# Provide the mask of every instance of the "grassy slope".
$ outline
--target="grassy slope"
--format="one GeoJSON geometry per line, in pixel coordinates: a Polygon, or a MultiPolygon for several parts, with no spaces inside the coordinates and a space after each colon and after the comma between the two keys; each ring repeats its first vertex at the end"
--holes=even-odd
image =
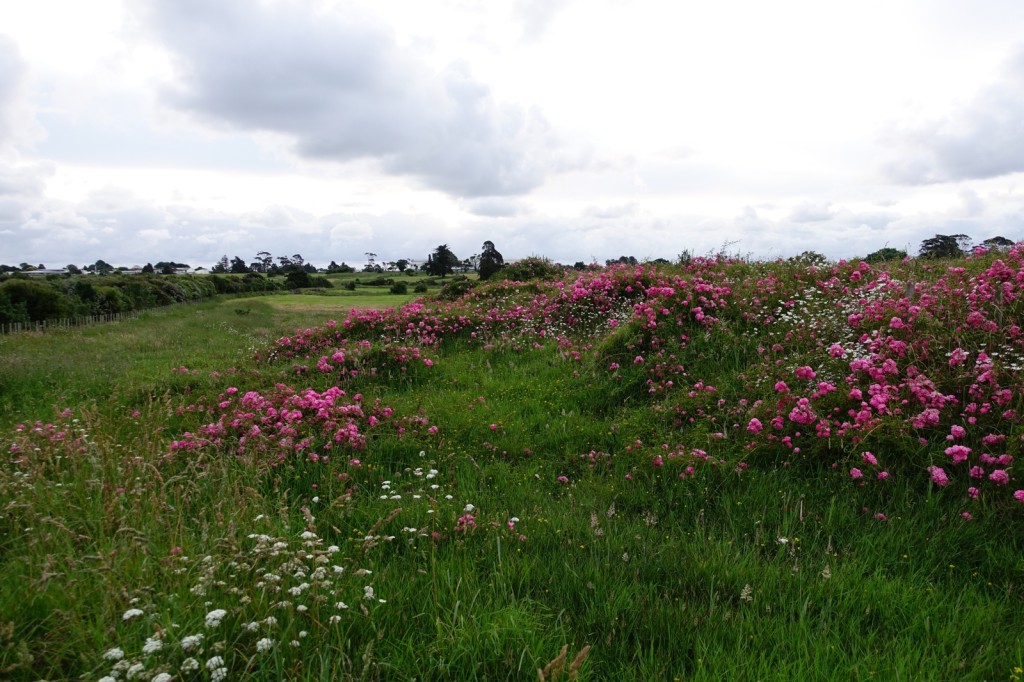
{"type": "MultiPolygon", "coordinates": [[[[142,658],[148,671],[178,671],[185,654],[177,643],[185,634],[206,633],[205,663],[223,637],[234,678],[530,679],[568,643],[570,660],[584,645],[592,645],[580,679],[1011,679],[1024,661],[1019,518],[993,514],[967,524],[911,483],[852,496],[847,476],[825,469],[757,466],[739,476],[732,465],[707,468],[687,480],[645,466],[650,453],[630,455],[637,438],[652,446],[678,438],[675,428],[650,411],[642,394],[609,382],[601,367],[569,363],[552,343],[534,351],[511,342],[469,351],[452,342],[434,353],[434,368],[365,378],[355,388],[405,414],[424,414],[441,429],[437,436],[377,437],[347,482],[298,469],[269,476],[214,451],[166,459],[169,441],[206,420],[179,409],[235,385],[243,392],[286,381],[300,388],[321,380],[292,376],[287,365],[253,368],[249,350],[293,328],[339,315],[275,296],[149,312],[136,322],[0,341],[1,424],[50,415],[50,405],[75,407],[75,427],[89,434],[80,452],[45,445],[24,476],[5,466],[0,483],[4,513],[0,527],[0,670],[13,679],[100,677],[112,666],[100,657],[115,644],[134,658],[153,631],[166,630],[164,650],[142,658]],[[346,568],[322,603],[310,598],[308,615],[262,602],[258,565],[284,576],[285,586],[301,584],[279,568],[305,526],[339,549],[328,564],[346,568]],[[272,615],[282,622],[265,630],[275,648],[259,655],[243,625],[272,615]],[[266,533],[290,543],[280,556],[259,555],[252,533],[266,533]],[[591,451],[614,454],[611,465],[590,470],[577,457],[591,451]],[[204,629],[204,614],[218,606],[230,611],[221,629],[204,629]],[[879,522],[861,509],[885,502],[891,521],[879,522]],[[224,584],[197,595],[194,588],[213,572],[224,584]],[[472,503],[476,530],[453,530],[472,503]],[[134,606],[147,614],[126,622],[121,615],[134,606]]],[[[736,392],[745,351],[711,336],[689,350],[701,377],[736,392]]]]}

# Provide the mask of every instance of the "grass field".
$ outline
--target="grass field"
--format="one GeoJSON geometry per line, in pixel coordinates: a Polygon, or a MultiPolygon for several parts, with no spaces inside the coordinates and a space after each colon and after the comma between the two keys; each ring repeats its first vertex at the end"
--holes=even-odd
{"type": "Polygon", "coordinates": [[[810,268],[789,264],[698,260],[683,267],[605,269],[528,282],[476,285],[462,299],[393,308],[414,298],[385,294],[275,295],[153,310],[119,324],[0,338],[0,426],[7,438],[0,478],[0,674],[3,679],[730,680],[1012,680],[1024,679],[1024,486],[1014,464],[1024,436],[1018,290],[1024,253],[1015,252],[954,263],[810,268]]]}

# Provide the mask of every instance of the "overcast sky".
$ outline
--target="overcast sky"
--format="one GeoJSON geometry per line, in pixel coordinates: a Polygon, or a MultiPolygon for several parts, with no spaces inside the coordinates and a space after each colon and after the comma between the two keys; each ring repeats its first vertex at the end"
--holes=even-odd
{"type": "Polygon", "coordinates": [[[813,249],[835,259],[860,255],[888,246],[916,252],[922,240],[938,233],[1024,239],[1024,3],[1019,0],[722,0],[703,2],[624,0],[36,0],[0,3],[0,263],[132,265],[171,260],[210,267],[222,254],[251,261],[257,251],[301,255],[320,267],[332,260],[360,265],[371,251],[381,260],[420,259],[441,242],[466,259],[488,239],[509,259],[539,254],[568,264],[631,255],[641,259],[717,252],[776,259],[813,249]]]}

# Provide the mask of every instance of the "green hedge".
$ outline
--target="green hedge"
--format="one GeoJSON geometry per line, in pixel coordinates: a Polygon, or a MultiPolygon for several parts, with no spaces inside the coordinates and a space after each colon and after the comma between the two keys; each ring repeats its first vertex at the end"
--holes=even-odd
{"type": "Polygon", "coordinates": [[[279,290],[284,288],[284,282],[275,282],[254,272],[241,277],[227,276],[154,275],[108,275],[55,276],[42,279],[31,279],[23,275],[9,276],[0,281],[0,324],[23,323],[134,311],[176,303],[200,301],[220,293],[241,293],[279,290]]]}

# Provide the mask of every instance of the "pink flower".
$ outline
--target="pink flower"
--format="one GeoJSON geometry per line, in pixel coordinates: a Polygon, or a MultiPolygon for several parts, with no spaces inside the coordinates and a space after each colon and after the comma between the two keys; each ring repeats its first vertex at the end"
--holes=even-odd
{"type": "Polygon", "coordinates": [[[968,495],[973,499],[977,499],[980,494],[980,490],[976,487],[968,487],[968,495]]]}
{"type": "Polygon", "coordinates": [[[873,466],[877,466],[878,463],[876,458],[870,451],[866,451],[862,453],[861,457],[864,462],[873,466]]]}
{"type": "Polygon", "coordinates": [[[831,357],[836,358],[844,356],[846,353],[845,349],[839,344],[832,344],[828,349],[828,353],[831,357]]]}
{"type": "Polygon", "coordinates": [[[973,520],[973,516],[968,512],[964,511],[961,515],[964,519],[969,521],[973,520]]]}
{"type": "Polygon", "coordinates": [[[774,389],[777,393],[785,393],[789,392],[789,388],[785,382],[780,381],[775,384],[774,389]]]}
{"type": "Polygon", "coordinates": [[[886,471],[880,471],[877,476],[878,480],[885,480],[889,477],[889,473],[886,471]]]}
{"type": "Polygon", "coordinates": [[[1020,490],[1016,490],[1013,494],[1013,497],[1018,501],[1024,503],[1024,489],[1020,490]]]}
{"type": "Polygon", "coordinates": [[[759,419],[753,418],[748,422],[747,430],[753,433],[759,433],[763,428],[763,426],[759,419]]]}
{"type": "Polygon", "coordinates": [[[1005,470],[1001,469],[996,469],[989,474],[989,479],[994,482],[1000,485],[1005,485],[1009,483],[1009,475],[1005,470]]]}
{"type": "Polygon", "coordinates": [[[559,475],[556,480],[564,485],[569,483],[569,478],[564,475],[559,475]]]}
{"type": "Polygon", "coordinates": [[[495,431],[498,429],[498,425],[494,423],[491,423],[489,428],[491,429],[489,430],[495,431]]]}
{"type": "Polygon", "coordinates": [[[633,364],[641,364],[644,362],[644,358],[642,356],[638,355],[634,358],[633,364]]]}
{"type": "Polygon", "coordinates": [[[935,466],[931,466],[927,468],[931,476],[932,480],[936,485],[941,487],[948,485],[949,481],[946,473],[941,467],[935,466]]]}
{"type": "Polygon", "coordinates": [[[795,373],[798,378],[803,379],[812,380],[816,378],[816,374],[812,368],[808,366],[803,366],[798,368],[795,373]]]}
{"type": "Polygon", "coordinates": [[[857,468],[851,468],[849,472],[850,476],[855,480],[859,480],[859,479],[863,478],[863,474],[861,470],[857,468]]]}
{"type": "Polygon", "coordinates": [[[971,452],[970,448],[960,445],[956,445],[950,447],[945,450],[945,454],[949,455],[952,459],[952,464],[957,464],[966,460],[971,452]]]}
{"type": "Polygon", "coordinates": [[[951,426],[950,435],[953,439],[960,439],[966,436],[966,431],[963,427],[958,425],[951,426]]]}

